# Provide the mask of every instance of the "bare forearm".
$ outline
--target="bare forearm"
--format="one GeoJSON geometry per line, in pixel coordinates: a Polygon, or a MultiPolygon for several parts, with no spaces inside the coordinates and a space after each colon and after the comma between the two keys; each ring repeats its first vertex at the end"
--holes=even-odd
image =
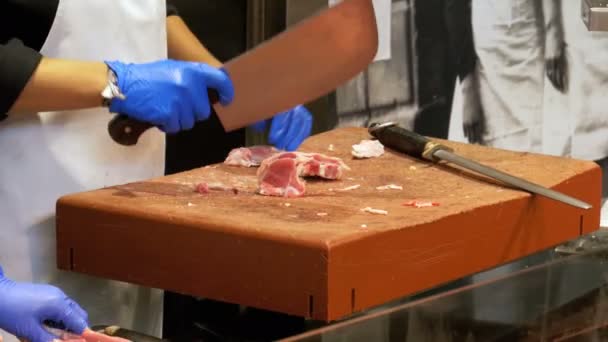
{"type": "Polygon", "coordinates": [[[41,62],[10,111],[8,115],[29,112],[35,112],[61,110],[69,110],[98,107],[102,102],[101,93],[107,82],[107,66],[102,62],[88,62],[43,58],[41,62]]]}
{"type": "Polygon", "coordinates": [[[542,4],[544,21],[544,25],[546,33],[554,39],[563,39],[563,27],[561,7],[561,0],[542,0],[542,4]]]}
{"type": "Polygon", "coordinates": [[[168,48],[169,58],[178,60],[200,62],[208,64],[215,67],[221,67],[222,63],[210,53],[191,31],[179,16],[171,16],[167,18],[167,28],[168,48]]]}

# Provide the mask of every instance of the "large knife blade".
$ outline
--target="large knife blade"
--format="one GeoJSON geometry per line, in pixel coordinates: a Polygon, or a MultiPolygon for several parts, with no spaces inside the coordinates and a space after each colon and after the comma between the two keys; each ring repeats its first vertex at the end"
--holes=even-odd
{"type": "Polygon", "coordinates": [[[523,190],[550,198],[575,207],[583,209],[589,209],[593,207],[587,203],[567,195],[517,177],[487,166],[481,164],[453,153],[453,150],[446,146],[432,141],[421,135],[398,126],[394,122],[382,123],[384,124],[375,123],[371,124],[368,129],[369,133],[385,146],[409,155],[416,158],[423,159],[434,162],[445,161],[458,165],[467,169],[500,181],[523,190]]]}
{"type": "MultiPolygon", "coordinates": [[[[229,106],[223,106],[212,99],[217,116],[227,132],[246,127],[301,104],[307,103],[329,93],[361,72],[372,62],[377,52],[378,44],[377,26],[372,0],[346,0],[301,22],[251,50],[231,60],[224,65],[234,84],[235,98],[229,106]]],[[[124,145],[135,145],[140,137],[152,125],[136,121],[119,114],[111,120],[108,127],[110,136],[117,142],[124,145]]]]}

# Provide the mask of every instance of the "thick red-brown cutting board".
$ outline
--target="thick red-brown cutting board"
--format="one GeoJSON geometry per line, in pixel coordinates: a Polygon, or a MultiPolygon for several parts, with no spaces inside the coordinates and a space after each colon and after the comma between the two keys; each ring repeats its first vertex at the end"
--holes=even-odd
{"type": "Polygon", "coordinates": [[[309,182],[307,197],[296,199],[271,198],[255,195],[255,170],[221,165],[142,182],[66,196],[57,201],[58,266],[63,269],[204,297],[328,321],[342,318],[352,313],[505,263],[599,229],[601,173],[596,163],[546,156],[510,152],[465,144],[449,143],[459,153],[500,169],[567,193],[595,205],[593,209],[585,211],[551,200],[489,183],[478,176],[444,165],[432,165],[389,151],[375,160],[351,160],[351,145],[369,137],[365,129],[345,128],[311,137],[301,149],[342,157],[352,169],[341,182],[309,182]],[[195,185],[200,181],[233,183],[249,190],[236,195],[226,192],[201,195],[194,192],[195,185]],[[411,199],[436,201],[439,207],[417,208],[401,206],[411,199]],[[390,184],[403,185],[403,190],[378,191],[375,187],[390,184]],[[388,216],[360,212],[365,207],[387,210],[388,216]],[[357,184],[362,187],[346,192],[329,191],[357,184]],[[327,150],[331,143],[335,152],[327,150]]]}

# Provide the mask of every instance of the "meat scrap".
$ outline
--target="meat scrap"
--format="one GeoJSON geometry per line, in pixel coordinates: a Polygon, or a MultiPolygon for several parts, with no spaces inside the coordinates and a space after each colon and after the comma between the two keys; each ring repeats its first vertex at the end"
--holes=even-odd
{"type": "Polygon", "coordinates": [[[408,201],[402,204],[404,206],[408,206],[417,208],[430,207],[435,207],[440,205],[439,203],[428,201],[419,201],[411,200],[413,201],[408,201]]]}
{"type": "Polygon", "coordinates": [[[198,184],[197,184],[195,188],[195,191],[201,194],[207,194],[211,192],[212,191],[231,191],[235,194],[238,194],[238,189],[234,187],[229,187],[224,185],[220,183],[209,183],[203,182],[198,184]]]}
{"type": "Polygon", "coordinates": [[[269,196],[290,197],[299,197],[304,195],[305,191],[305,177],[316,177],[331,180],[336,180],[341,178],[344,171],[350,169],[341,159],[331,157],[317,153],[293,152],[283,152],[266,159],[262,163],[257,172],[258,182],[258,194],[269,196]]]}
{"type": "Polygon", "coordinates": [[[356,185],[351,186],[340,189],[328,189],[331,191],[345,192],[355,190],[360,188],[361,186],[360,184],[356,184],[356,185]]]}
{"type": "Polygon", "coordinates": [[[388,185],[376,187],[376,189],[381,191],[386,190],[403,190],[403,187],[401,186],[396,185],[392,184],[390,184],[388,185]]]}
{"type": "Polygon", "coordinates": [[[364,140],[357,144],[352,146],[352,150],[351,152],[354,157],[359,159],[370,158],[378,157],[384,154],[384,146],[377,140],[364,140]]]}
{"type": "Polygon", "coordinates": [[[45,329],[54,335],[58,337],[58,340],[62,341],[71,342],[133,342],[123,338],[110,336],[88,329],[80,336],[58,329],[53,328],[45,327],[45,329]]]}
{"type": "Polygon", "coordinates": [[[361,209],[361,211],[373,214],[382,215],[388,215],[388,212],[384,210],[376,209],[374,209],[370,207],[366,207],[366,208],[361,209]]]}
{"type": "Polygon", "coordinates": [[[258,145],[259,146],[244,147],[233,149],[229,154],[225,160],[224,164],[233,166],[256,167],[261,165],[262,161],[276,154],[281,152],[281,151],[272,146],[258,145]]]}

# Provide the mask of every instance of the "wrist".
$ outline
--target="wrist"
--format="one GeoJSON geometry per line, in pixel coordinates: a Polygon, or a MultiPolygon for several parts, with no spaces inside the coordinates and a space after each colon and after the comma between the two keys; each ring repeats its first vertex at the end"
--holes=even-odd
{"type": "Polygon", "coordinates": [[[126,66],[119,62],[106,62],[107,69],[106,74],[107,76],[105,86],[101,93],[102,99],[102,106],[107,108],[111,108],[112,104],[116,103],[115,99],[124,100],[127,98],[122,91],[119,82],[117,71],[119,72],[126,66]]]}

